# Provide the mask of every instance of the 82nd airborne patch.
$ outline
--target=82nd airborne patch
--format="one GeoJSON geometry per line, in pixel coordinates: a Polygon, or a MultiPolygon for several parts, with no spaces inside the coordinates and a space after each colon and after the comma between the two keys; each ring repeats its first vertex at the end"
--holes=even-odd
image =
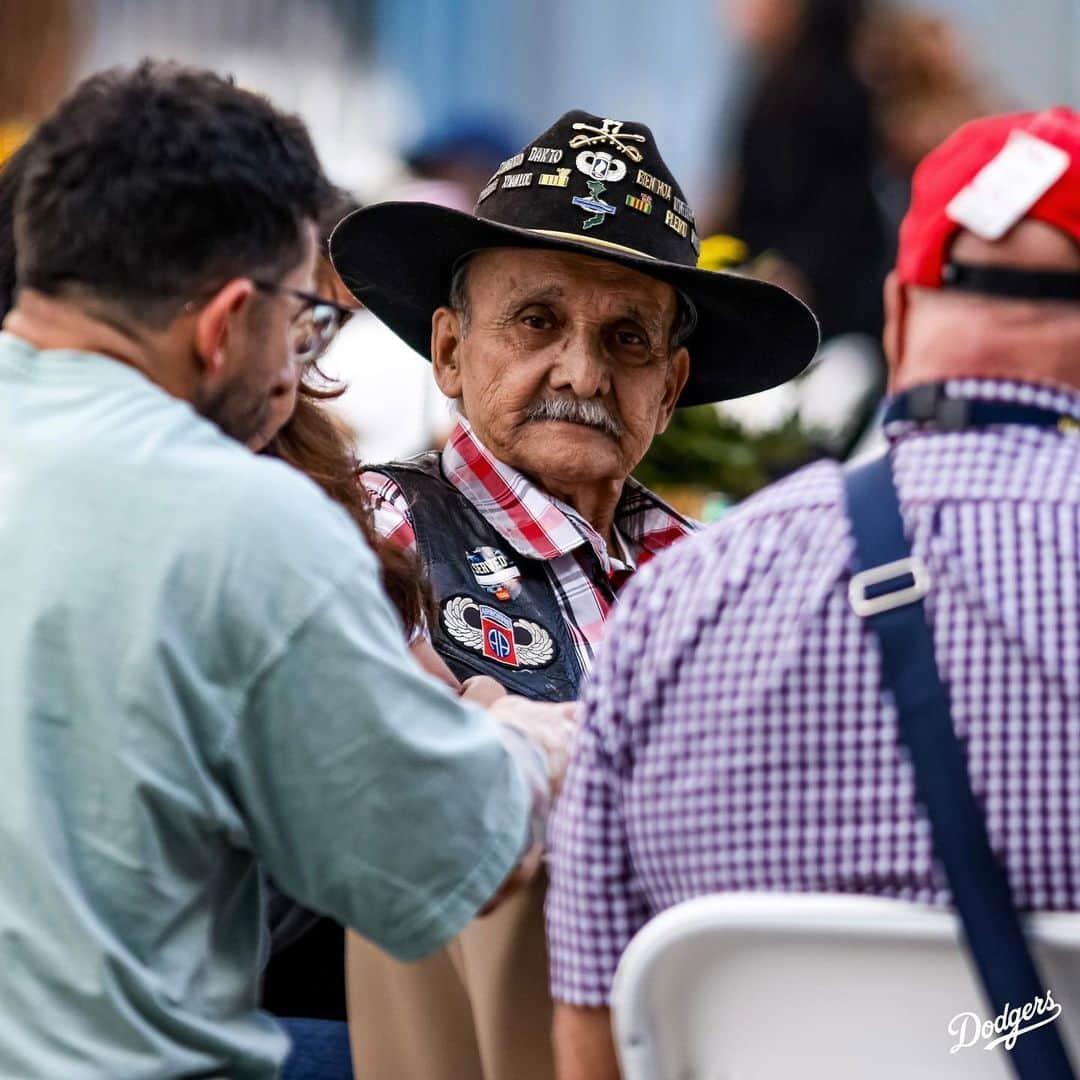
{"type": "Polygon", "coordinates": [[[556,658],[555,643],[549,631],[534,621],[520,618],[512,619],[494,607],[478,603],[469,596],[455,595],[447,599],[441,609],[441,621],[448,635],[460,645],[502,665],[517,669],[546,667],[556,658]]]}

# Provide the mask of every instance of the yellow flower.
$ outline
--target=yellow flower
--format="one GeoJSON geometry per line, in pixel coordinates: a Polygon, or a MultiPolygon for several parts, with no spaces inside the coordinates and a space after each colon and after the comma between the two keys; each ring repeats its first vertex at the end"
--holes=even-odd
{"type": "Polygon", "coordinates": [[[0,167],[14,154],[29,133],[29,129],[22,123],[0,123],[0,167]]]}
{"type": "Polygon", "coordinates": [[[741,240],[733,236],[722,234],[715,234],[702,239],[698,263],[698,268],[712,270],[725,270],[745,262],[749,254],[747,245],[741,240]]]}

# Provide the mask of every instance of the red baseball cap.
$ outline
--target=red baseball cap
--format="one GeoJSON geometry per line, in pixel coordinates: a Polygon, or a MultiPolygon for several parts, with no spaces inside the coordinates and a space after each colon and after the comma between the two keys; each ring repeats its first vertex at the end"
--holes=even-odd
{"type": "MultiPolygon", "coordinates": [[[[896,269],[900,282],[940,288],[943,269],[948,260],[949,243],[958,231],[966,227],[963,213],[957,209],[957,196],[978,186],[972,182],[992,163],[1000,161],[1008,143],[1016,141],[1018,132],[1042,142],[1043,158],[1050,158],[1050,172],[1041,177],[1050,184],[1027,206],[1022,192],[1011,216],[1006,208],[1007,221],[1034,219],[1044,222],[1080,241],[1080,115],[1065,106],[1039,112],[1015,113],[982,118],[965,124],[922,160],[913,177],[911,205],[901,225],[896,269]]],[[[1035,176],[1036,189],[1043,186],[1035,176]]]]}

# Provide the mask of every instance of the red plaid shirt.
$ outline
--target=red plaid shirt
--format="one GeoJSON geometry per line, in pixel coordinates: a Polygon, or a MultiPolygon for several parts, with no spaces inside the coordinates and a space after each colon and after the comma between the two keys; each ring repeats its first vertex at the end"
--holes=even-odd
{"type": "MultiPolygon", "coordinates": [[[[611,609],[611,597],[635,569],[694,529],[693,524],[662,504],[658,507],[642,485],[628,477],[615,514],[615,528],[624,550],[617,555],[610,553],[602,537],[572,507],[550,496],[517,471],[496,458],[481,443],[463,417],[459,419],[442,454],[442,473],[514,550],[524,558],[544,561],[583,671],[588,672],[611,609]],[[597,562],[605,578],[598,581],[597,562]],[[596,556],[595,562],[587,554],[589,547],[596,556]]],[[[379,533],[409,551],[416,551],[416,538],[407,499],[397,483],[382,473],[365,472],[360,477],[372,501],[375,527],[379,533]]]]}

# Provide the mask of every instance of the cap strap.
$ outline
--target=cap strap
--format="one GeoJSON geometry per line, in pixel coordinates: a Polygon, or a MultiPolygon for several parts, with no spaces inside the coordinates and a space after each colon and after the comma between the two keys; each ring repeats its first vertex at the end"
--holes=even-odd
{"type": "Polygon", "coordinates": [[[972,292],[1015,298],[1037,300],[1080,301],[1080,272],[1036,271],[948,262],[942,269],[942,287],[972,292]]]}

